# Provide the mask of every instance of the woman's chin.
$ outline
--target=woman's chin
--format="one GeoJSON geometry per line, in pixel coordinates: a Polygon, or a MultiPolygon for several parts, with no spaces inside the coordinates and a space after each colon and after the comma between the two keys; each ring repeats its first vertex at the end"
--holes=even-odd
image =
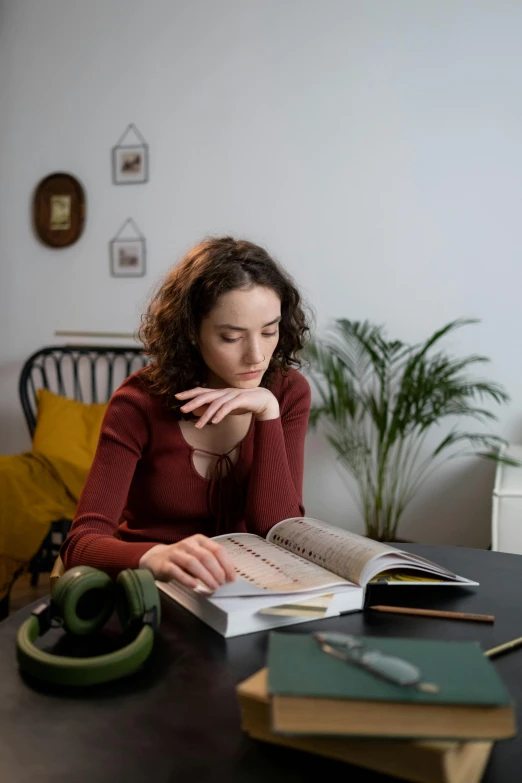
{"type": "Polygon", "coordinates": [[[263,376],[262,372],[254,376],[248,377],[237,377],[234,385],[238,388],[257,388],[260,384],[263,376]]]}
{"type": "Polygon", "coordinates": [[[208,384],[210,388],[233,388],[244,389],[257,388],[260,384],[264,374],[265,373],[261,372],[251,376],[233,375],[226,378],[220,377],[218,382],[214,378],[214,384],[211,382],[208,384]]]}

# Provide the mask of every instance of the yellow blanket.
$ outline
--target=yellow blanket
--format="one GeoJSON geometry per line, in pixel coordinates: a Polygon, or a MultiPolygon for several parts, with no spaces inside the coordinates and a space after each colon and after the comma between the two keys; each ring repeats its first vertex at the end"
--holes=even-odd
{"type": "Polygon", "coordinates": [[[72,519],[88,471],[74,464],[33,451],[11,456],[0,456],[0,600],[5,597],[16,574],[22,572],[36,553],[49,530],[51,522],[61,519],[72,519]]]}

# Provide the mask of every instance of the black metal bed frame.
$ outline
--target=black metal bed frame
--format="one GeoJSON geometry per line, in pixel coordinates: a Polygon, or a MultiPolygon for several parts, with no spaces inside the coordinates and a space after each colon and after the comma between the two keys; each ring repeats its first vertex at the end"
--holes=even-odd
{"type": "MultiPolygon", "coordinates": [[[[31,438],[35,432],[37,417],[37,390],[43,388],[78,401],[88,403],[106,403],[116,389],[129,375],[147,365],[149,361],[139,347],[71,345],[44,347],[31,355],[26,361],[22,369],[19,381],[19,396],[31,438]]],[[[36,586],[39,573],[50,572],[59,553],[60,547],[70,528],[72,520],[62,519],[53,522],[38,551],[30,562],[31,585],[36,586]]]]}

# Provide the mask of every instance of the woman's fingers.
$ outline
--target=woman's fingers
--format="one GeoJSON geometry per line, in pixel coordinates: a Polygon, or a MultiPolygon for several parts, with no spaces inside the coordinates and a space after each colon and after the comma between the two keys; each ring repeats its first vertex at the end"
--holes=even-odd
{"type": "Polygon", "coordinates": [[[227,581],[235,581],[236,577],[236,572],[230,556],[226,549],[221,545],[211,539],[202,536],[201,546],[210,550],[219,562],[225,573],[227,581]]]}
{"type": "Polygon", "coordinates": [[[230,402],[237,396],[237,392],[233,391],[225,395],[221,396],[208,406],[206,410],[201,416],[196,425],[197,428],[201,428],[210,421],[226,402],[230,402]]]}
{"type": "Polygon", "coordinates": [[[186,551],[177,549],[173,551],[171,558],[172,562],[180,567],[190,575],[195,577],[205,584],[205,586],[214,591],[219,587],[219,582],[200,560],[197,556],[186,551]]]}
{"type": "Polygon", "coordinates": [[[216,423],[221,422],[228,414],[237,415],[252,412],[257,415],[263,412],[267,403],[266,390],[250,390],[246,392],[240,389],[231,388],[212,390],[197,389],[179,393],[175,396],[187,401],[179,409],[185,413],[192,412],[199,420],[195,426],[200,430],[209,422],[216,423]],[[260,391],[265,395],[259,395],[260,391]]]}
{"type": "Polygon", "coordinates": [[[197,586],[197,582],[196,578],[192,577],[176,564],[168,561],[160,572],[157,577],[161,581],[165,581],[167,582],[175,579],[184,585],[190,588],[193,588],[197,586]]]}
{"type": "Polygon", "coordinates": [[[228,554],[222,546],[201,534],[196,534],[169,546],[161,544],[154,546],[145,553],[140,560],[140,568],[146,568],[153,572],[154,578],[163,581],[169,581],[175,579],[187,587],[195,588],[200,582],[212,592],[227,581],[235,581],[235,572],[228,554]]]}
{"type": "Polygon", "coordinates": [[[215,415],[210,413],[210,407],[207,411],[208,420],[210,420],[214,423],[218,423],[220,421],[226,416],[232,413],[237,408],[243,413],[244,409],[240,407],[244,404],[244,397],[240,394],[236,394],[233,399],[224,400],[222,405],[217,410],[215,415]]]}
{"type": "Polygon", "coordinates": [[[208,390],[208,389],[204,392],[197,395],[193,395],[192,399],[187,400],[181,407],[184,412],[188,412],[194,408],[211,402],[217,398],[230,391],[230,389],[208,390]]]}
{"type": "Polygon", "coordinates": [[[177,398],[184,399],[192,397],[198,395],[196,394],[208,393],[209,389],[205,387],[195,387],[195,388],[177,393],[175,395],[177,398]]]}
{"type": "Polygon", "coordinates": [[[225,571],[219,560],[211,549],[202,545],[196,541],[190,541],[187,545],[186,550],[188,554],[194,556],[213,577],[220,585],[225,583],[227,581],[225,571]]]}

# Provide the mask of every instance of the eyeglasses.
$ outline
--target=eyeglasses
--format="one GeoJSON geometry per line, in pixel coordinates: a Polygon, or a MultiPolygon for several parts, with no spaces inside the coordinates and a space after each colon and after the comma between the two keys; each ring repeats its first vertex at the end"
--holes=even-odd
{"type": "Polygon", "coordinates": [[[387,681],[401,686],[412,687],[427,693],[439,693],[439,687],[433,683],[421,682],[421,671],[417,666],[406,660],[373,649],[369,650],[365,648],[365,643],[356,637],[348,634],[330,632],[332,633],[316,633],[312,635],[319,642],[322,651],[348,663],[351,663],[364,669],[370,673],[387,681]]]}

